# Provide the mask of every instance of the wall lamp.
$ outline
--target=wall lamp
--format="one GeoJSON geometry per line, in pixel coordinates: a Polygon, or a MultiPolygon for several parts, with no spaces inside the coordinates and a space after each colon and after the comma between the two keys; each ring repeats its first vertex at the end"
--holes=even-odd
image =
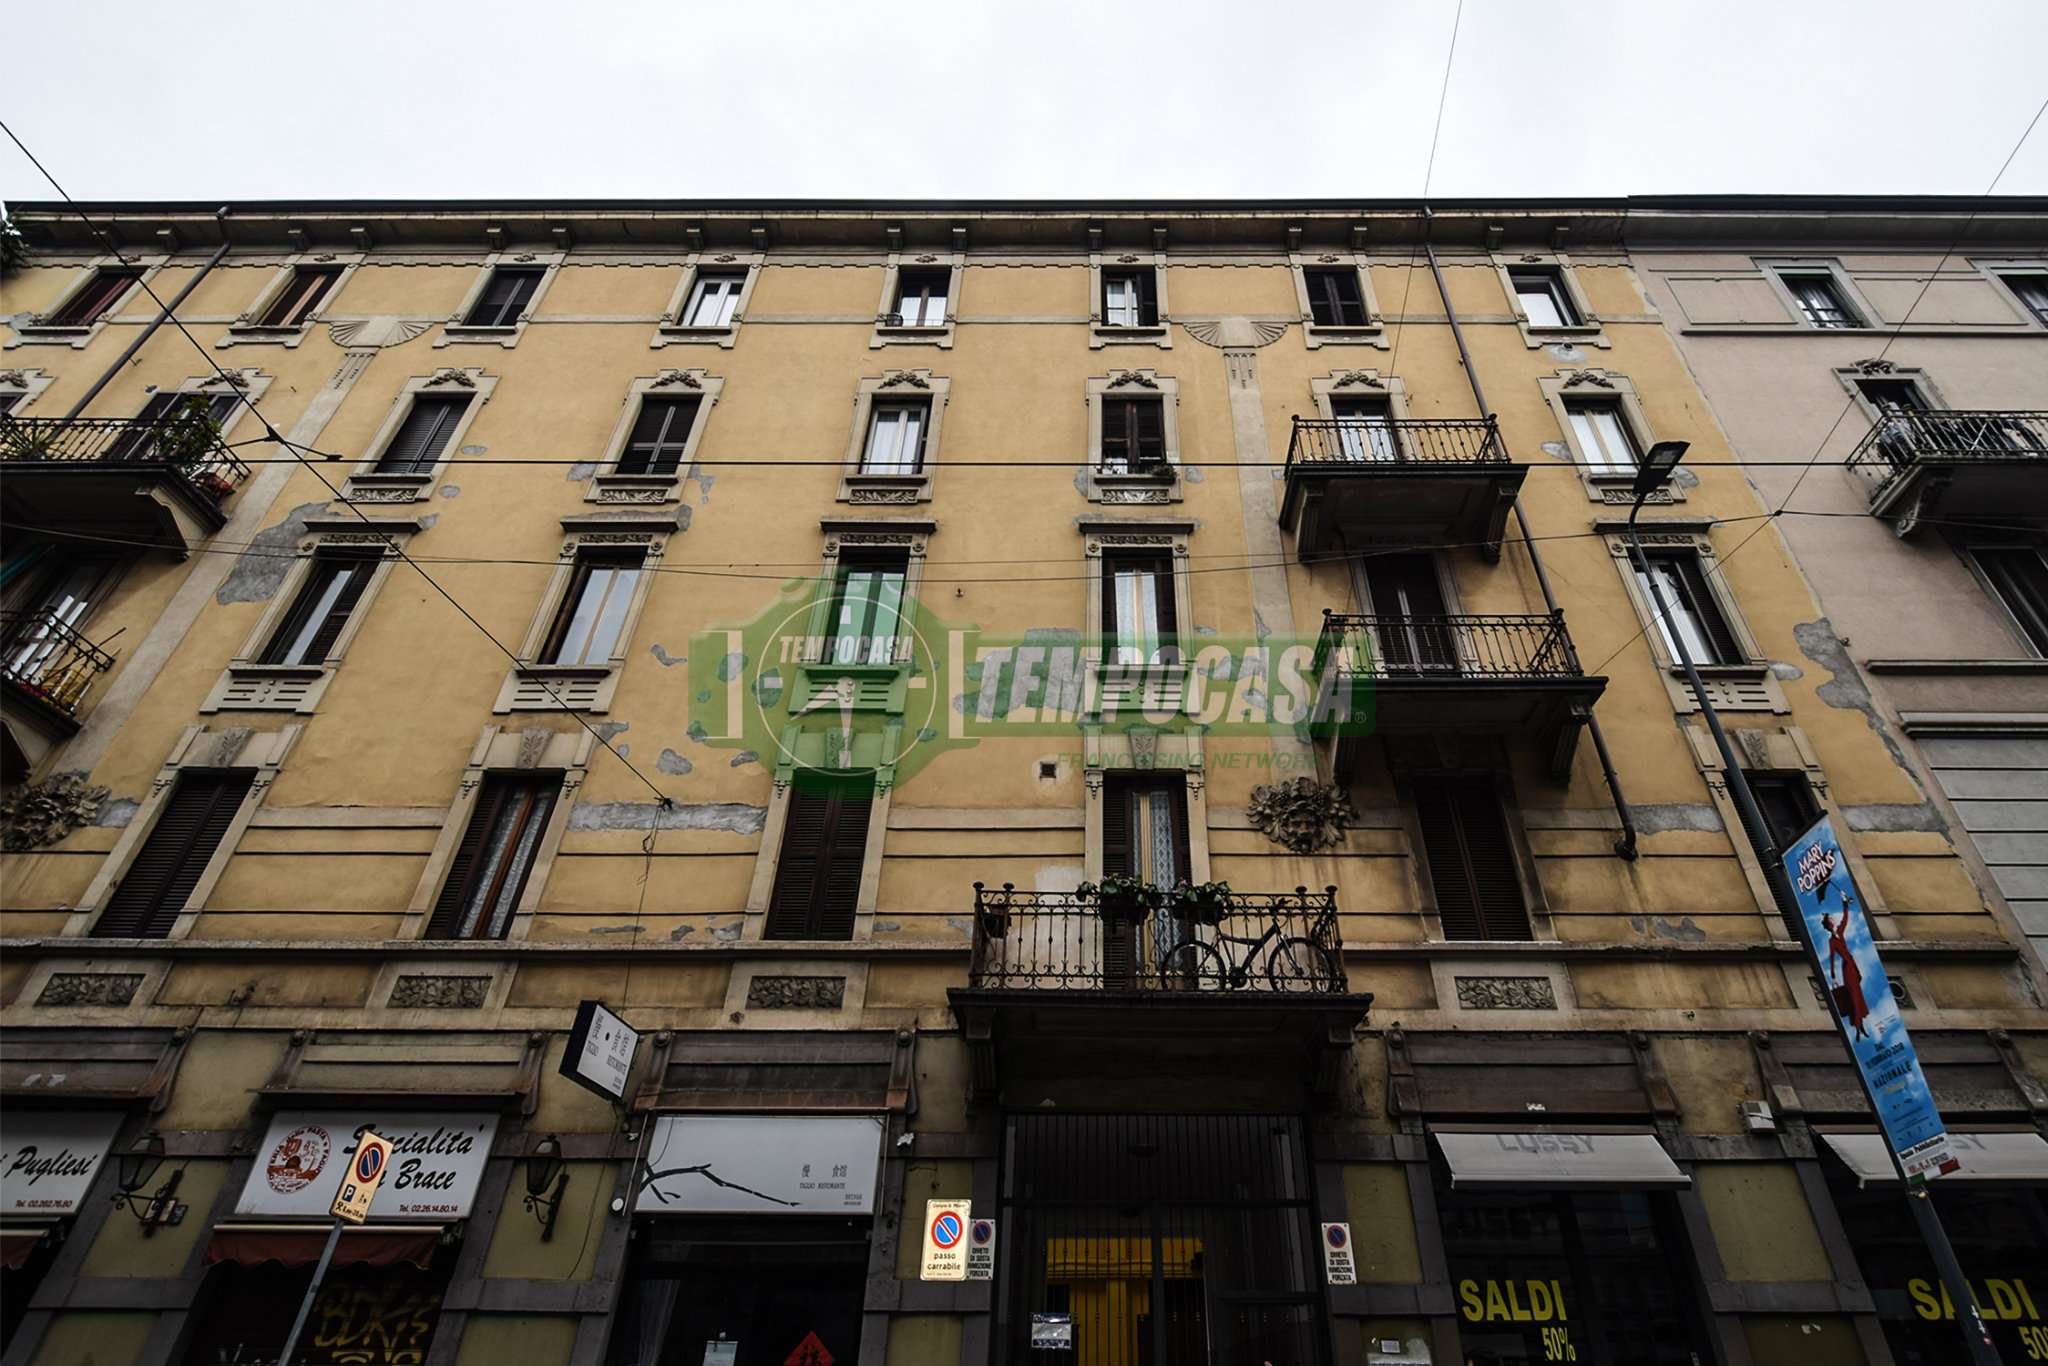
{"type": "Polygon", "coordinates": [[[525,1208],[534,1213],[542,1228],[541,1241],[548,1241],[552,1239],[562,1197],[569,1180],[559,1137],[550,1134],[539,1142],[527,1159],[525,1208]]]}
{"type": "Polygon", "coordinates": [[[117,1191],[112,1198],[116,1205],[127,1210],[138,1219],[143,1237],[151,1237],[158,1227],[181,1223],[188,1207],[174,1198],[183,1174],[183,1167],[176,1169],[156,1192],[145,1197],[139,1193],[155,1178],[165,1159],[166,1147],[159,1131],[151,1130],[141,1136],[118,1158],[117,1191]]]}

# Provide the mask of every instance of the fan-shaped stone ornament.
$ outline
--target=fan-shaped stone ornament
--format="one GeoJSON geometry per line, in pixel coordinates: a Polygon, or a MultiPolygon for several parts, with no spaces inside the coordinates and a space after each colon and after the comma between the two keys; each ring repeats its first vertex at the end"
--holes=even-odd
{"type": "Polygon", "coordinates": [[[1206,345],[1220,349],[1256,349],[1273,343],[1285,334],[1289,325],[1286,321],[1256,320],[1240,316],[1209,319],[1182,319],[1182,325],[1191,337],[1206,345]]]}
{"type": "Polygon", "coordinates": [[[337,345],[351,349],[384,349],[404,344],[423,334],[432,325],[428,321],[408,319],[390,315],[384,315],[365,319],[336,321],[329,324],[330,337],[337,345]]]}

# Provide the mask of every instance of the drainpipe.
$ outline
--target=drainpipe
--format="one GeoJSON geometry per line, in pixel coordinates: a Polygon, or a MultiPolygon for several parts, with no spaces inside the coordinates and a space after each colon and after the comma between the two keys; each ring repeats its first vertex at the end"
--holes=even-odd
{"type": "Polygon", "coordinates": [[[89,389],[77,400],[66,414],[64,421],[77,419],[91,402],[129,362],[150,339],[160,327],[228,252],[229,245],[224,224],[230,212],[229,206],[224,205],[216,211],[216,220],[222,224],[222,242],[205,264],[167,304],[89,389]]]}
{"type": "MultiPolygon", "coordinates": [[[[1634,861],[1638,853],[1638,833],[1597,718],[1588,711],[1588,730],[1607,782],[1622,829],[1622,835],[1614,844],[1614,852],[1625,860],[1634,861]]],[[[1433,213],[1426,204],[1423,208],[1423,244],[1435,284],[1441,297],[1465,373],[1481,416],[1491,415],[1457,315],[1450,300],[1440,265],[1427,236],[1433,213]]],[[[1555,616],[1560,610],[1518,495],[1512,506],[1515,518],[1528,552],[1547,610],[1555,616]]]]}

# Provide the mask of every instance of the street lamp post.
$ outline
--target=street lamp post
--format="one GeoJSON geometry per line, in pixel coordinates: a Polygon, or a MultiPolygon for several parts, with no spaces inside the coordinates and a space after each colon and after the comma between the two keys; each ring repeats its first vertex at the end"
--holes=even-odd
{"type": "MultiPolygon", "coordinates": [[[[1840,1040],[1847,1038],[1817,947],[1804,932],[1802,917],[1775,844],[1696,665],[1683,631],[1673,628],[1665,635],[1683,671],[1719,754],[1730,793],[1780,915],[1798,936],[1840,1040]]],[[[1999,1366],[2000,1359],[1925,1185],[1914,1186],[1888,1139],[1885,1145],[1918,1230],[1938,1270],[1946,1295],[1953,1303],[1974,1366],[1999,1366]]],[[[1636,523],[1647,498],[1668,482],[1690,443],[1669,441],[1656,443],[1640,462],[1631,491],[1634,502],[1625,526],[1633,569],[1646,588],[1655,621],[1669,620],[1662,587],[1649,568],[1636,523]]],[[[1867,1081],[1852,1055],[1851,1063],[1874,1117],[1881,1113],[1867,1081]]]]}

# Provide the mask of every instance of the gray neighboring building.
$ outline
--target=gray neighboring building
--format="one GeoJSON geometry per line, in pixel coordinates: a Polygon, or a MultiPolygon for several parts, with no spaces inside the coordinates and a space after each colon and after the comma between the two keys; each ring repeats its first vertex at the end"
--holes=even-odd
{"type": "Polygon", "coordinates": [[[1864,829],[1942,831],[1981,869],[2044,962],[2048,962],[2048,522],[2048,200],[1922,198],[1889,200],[1701,199],[1632,210],[1629,233],[1639,276],[1768,508],[1819,600],[1820,618],[1798,629],[1804,667],[1836,675],[1823,699],[1866,711],[1928,795],[1924,807],[1852,807],[1849,822],[1864,829]]]}

